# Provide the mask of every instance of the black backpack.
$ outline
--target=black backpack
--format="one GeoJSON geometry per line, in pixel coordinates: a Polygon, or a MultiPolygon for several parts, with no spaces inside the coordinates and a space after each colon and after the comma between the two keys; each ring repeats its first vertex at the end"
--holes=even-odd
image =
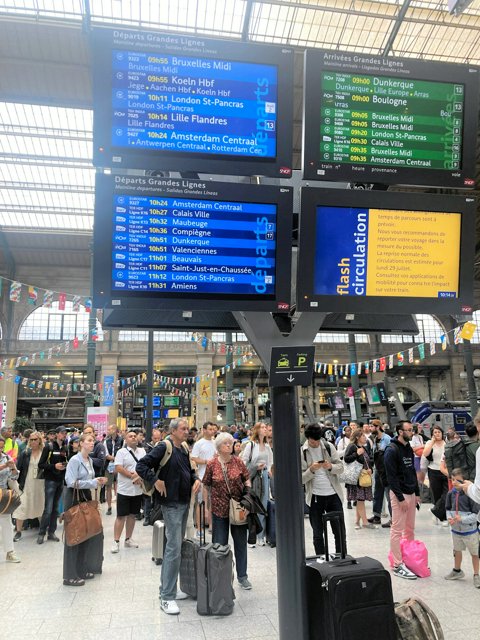
{"type": "Polygon", "coordinates": [[[461,437],[460,439],[446,443],[445,448],[445,461],[449,475],[451,474],[453,469],[460,468],[466,471],[468,469],[467,458],[466,443],[461,437]]]}

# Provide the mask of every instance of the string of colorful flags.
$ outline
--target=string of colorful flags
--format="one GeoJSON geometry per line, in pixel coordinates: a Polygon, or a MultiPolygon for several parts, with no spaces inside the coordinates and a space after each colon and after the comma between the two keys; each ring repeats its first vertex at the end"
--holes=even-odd
{"type": "Polygon", "coordinates": [[[232,345],[217,341],[213,341],[205,335],[197,332],[194,332],[191,337],[191,341],[195,342],[205,350],[209,349],[222,355],[232,353],[230,354],[240,355],[246,353],[252,353],[253,348],[248,342],[243,345],[232,345]]]}
{"type": "Polygon", "coordinates": [[[92,306],[92,302],[91,298],[69,293],[44,289],[40,287],[8,279],[4,277],[0,277],[0,297],[2,296],[4,288],[3,284],[5,280],[8,297],[11,302],[19,303],[25,301],[34,306],[41,300],[44,307],[49,308],[53,307],[53,302],[58,301],[59,305],[58,307],[61,311],[65,310],[67,299],[71,298],[73,312],[79,313],[82,303],[87,313],[91,312],[92,306]]]}
{"type": "Polygon", "coordinates": [[[77,351],[82,346],[87,345],[90,334],[93,341],[98,341],[98,332],[97,328],[93,328],[90,332],[86,332],[82,334],[81,338],[75,337],[70,341],[63,342],[59,345],[55,345],[45,350],[26,355],[22,355],[14,357],[10,357],[0,360],[0,366],[3,370],[8,369],[16,369],[21,366],[36,364],[39,361],[49,360],[62,354],[69,354],[72,350],[77,351]]]}
{"type": "MultiPolygon", "coordinates": [[[[414,364],[415,360],[415,351],[418,351],[418,359],[422,362],[426,357],[435,355],[437,343],[434,340],[427,343],[422,343],[409,348],[406,350],[384,356],[371,360],[361,361],[354,363],[315,362],[314,367],[316,373],[326,375],[350,376],[371,373],[382,372],[387,369],[391,369],[396,366],[400,367],[405,364],[405,358],[406,356],[409,364],[414,364]]],[[[451,330],[440,336],[441,350],[445,351],[449,343],[449,334],[452,334],[453,340],[453,344],[458,345],[463,339],[468,340],[472,339],[476,329],[476,324],[472,322],[468,322],[451,330]]]]}

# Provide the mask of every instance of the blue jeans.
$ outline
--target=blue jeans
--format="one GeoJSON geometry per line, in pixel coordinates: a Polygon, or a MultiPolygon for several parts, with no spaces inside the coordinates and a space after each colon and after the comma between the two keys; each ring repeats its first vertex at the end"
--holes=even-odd
{"type": "MultiPolygon", "coordinates": [[[[266,511],[269,497],[269,489],[270,481],[267,470],[265,468],[262,472],[261,477],[263,488],[261,501],[266,511]]],[[[261,525],[263,529],[257,537],[257,541],[265,540],[266,534],[266,516],[259,513],[257,515],[259,519],[261,525]]]]}
{"type": "Polygon", "coordinates": [[[236,567],[236,571],[238,579],[247,578],[247,525],[229,525],[229,517],[221,518],[212,513],[212,542],[224,545],[228,545],[229,530],[230,529],[234,544],[234,551],[236,567]]]}
{"type": "Polygon", "coordinates": [[[47,532],[51,535],[55,533],[57,526],[58,510],[58,506],[63,490],[63,478],[60,482],[45,479],[45,502],[44,511],[41,518],[39,530],[39,535],[44,536],[47,532]]]}
{"type": "Polygon", "coordinates": [[[386,498],[390,515],[391,517],[391,510],[390,501],[389,488],[384,486],[377,470],[375,468],[374,475],[374,480],[373,505],[373,512],[374,516],[380,517],[382,512],[383,502],[384,497],[386,498]]]}
{"type": "Polygon", "coordinates": [[[165,535],[166,541],[161,571],[160,592],[160,598],[163,600],[175,600],[177,589],[177,581],[180,568],[181,558],[181,547],[185,534],[189,509],[189,503],[176,503],[172,504],[163,504],[162,507],[163,518],[165,526],[165,535]]]}

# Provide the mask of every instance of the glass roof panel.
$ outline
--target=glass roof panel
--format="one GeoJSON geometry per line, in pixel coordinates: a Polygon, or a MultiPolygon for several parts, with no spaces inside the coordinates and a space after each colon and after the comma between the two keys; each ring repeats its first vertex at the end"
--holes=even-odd
{"type": "Polygon", "coordinates": [[[82,8],[83,2],[80,0],[12,0],[9,2],[1,3],[0,8],[2,12],[10,14],[18,14],[27,16],[57,18],[82,19],[82,8]]]}
{"type": "Polygon", "coordinates": [[[237,35],[241,33],[245,8],[245,0],[167,0],[157,1],[133,0],[121,2],[117,0],[103,1],[96,0],[91,6],[91,15],[92,23],[103,22],[120,24],[125,27],[136,27],[153,28],[161,30],[179,30],[187,33],[198,32],[214,35],[237,35]]]}
{"type": "Polygon", "coordinates": [[[94,186],[95,171],[91,163],[92,143],[92,112],[85,110],[0,102],[0,225],[11,227],[53,229],[91,230],[93,226],[94,186]]]}

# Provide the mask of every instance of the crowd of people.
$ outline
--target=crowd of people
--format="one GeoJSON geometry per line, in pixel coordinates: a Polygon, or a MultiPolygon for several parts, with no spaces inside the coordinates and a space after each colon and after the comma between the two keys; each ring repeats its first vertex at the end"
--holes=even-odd
{"type": "MultiPolygon", "coordinates": [[[[272,425],[260,421],[250,429],[243,426],[220,427],[209,420],[199,429],[190,427],[185,418],[172,419],[168,429],[154,429],[148,443],[142,430],[132,427],[121,433],[113,424],[102,438],[87,423],[80,433],[60,426],[46,434],[30,428],[14,436],[11,427],[2,427],[0,438],[0,490],[17,485],[21,503],[11,515],[0,516],[6,562],[21,562],[15,548],[25,528],[38,528],[36,543],[59,542],[56,530],[64,512],[77,503],[95,498],[106,504],[105,517],[112,516],[112,502],[116,499],[116,513],[110,550],[114,555],[120,552],[122,537],[125,548],[138,548],[133,532],[139,520],[147,527],[160,518],[164,521],[165,541],[160,583],[160,606],[166,614],[179,614],[178,601],[187,597],[178,587],[182,545],[190,513],[198,539],[207,532],[213,543],[227,544],[231,534],[238,585],[245,590],[253,588],[248,576],[248,549],[266,545],[267,507],[274,499],[274,454],[272,425]],[[230,513],[231,499],[248,504],[246,522],[232,524],[230,513]]],[[[466,436],[460,437],[452,427],[446,433],[436,424],[428,437],[421,426],[400,420],[393,428],[377,419],[366,422],[353,421],[337,429],[330,422],[310,424],[301,429],[301,461],[306,511],[313,531],[315,554],[325,556],[325,546],[322,514],[355,508],[355,529],[389,528],[394,576],[411,580],[417,577],[402,561],[401,539],[414,540],[416,508],[430,495],[433,524],[451,527],[454,565],[445,578],[451,580],[463,578],[462,551],[468,550],[472,558],[474,587],[480,588],[479,566],[480,438],[480,417],[466,427],[466,436]]],[[[79,587],[102,571],[104,541],[103,532],[77,545],[64,547],[63,585],[79,587]]],[[[331,520],[336,555],[341,553],[346,534],[344,519],[331,520]]]]}

